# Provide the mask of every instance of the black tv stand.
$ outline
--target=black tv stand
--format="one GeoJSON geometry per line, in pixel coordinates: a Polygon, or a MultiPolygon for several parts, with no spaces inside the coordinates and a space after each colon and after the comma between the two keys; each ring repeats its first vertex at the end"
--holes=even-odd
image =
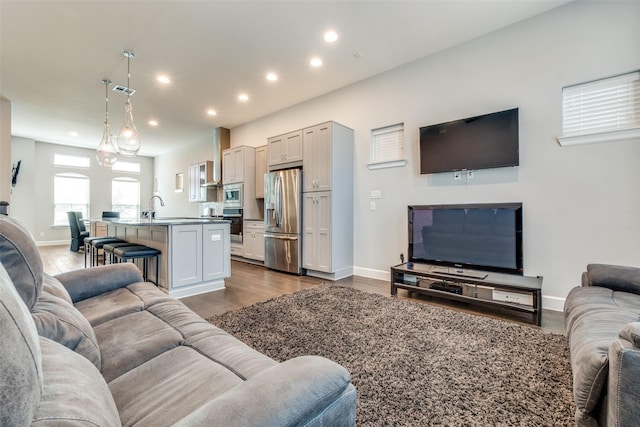
{"type": "Polygon", "coordinates": [[[453,274],[448,271],[443,272],[443,267],[429,264],[413,263],[409,267],[406,263],[391,267],[391,295],[396,297],[398,288],[434,297],[487,307],[500,308],[528,314],[531,318],[531,323],[541,326],[541,295],[542,277],[531,277],[471,270],[465,270],[471,274],[465,275],[453,274]]]}

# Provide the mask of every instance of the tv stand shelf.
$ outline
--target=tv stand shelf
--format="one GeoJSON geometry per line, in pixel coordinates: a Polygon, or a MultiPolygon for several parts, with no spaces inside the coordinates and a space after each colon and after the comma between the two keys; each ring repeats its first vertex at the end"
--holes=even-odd
{"type": "Polygon", "coordinates": [[[430,296],[487,307],[501,308],[531,314],[531,323],[541,326],[541,295],[542,277],[532,277],[476,271],[469,271],[469,275],[460,275],[443,272],[442,267],[434,265],[414,263],[410,269],[407,263],[391,267],[391,296],[397,296],[397,288],[430,296]]]}

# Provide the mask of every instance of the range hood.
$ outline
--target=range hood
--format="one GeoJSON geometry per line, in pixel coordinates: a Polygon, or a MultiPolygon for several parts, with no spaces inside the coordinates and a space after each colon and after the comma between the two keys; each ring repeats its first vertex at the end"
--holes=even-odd
{"type": "Polygon", "coordinates": [[[213,180],[202,185],[202,187],[217,187],[222,186],[222,151],[226,149],[230,148],[230,130],[222,127],[214,128],[213,137],[213,180]]]}

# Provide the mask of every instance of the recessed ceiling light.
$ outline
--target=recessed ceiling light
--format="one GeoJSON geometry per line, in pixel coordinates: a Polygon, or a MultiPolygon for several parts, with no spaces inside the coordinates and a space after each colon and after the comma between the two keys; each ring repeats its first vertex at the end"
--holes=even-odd
{"type": "Polygon", "coordinates": [[[321,59],[317,57],[313,58],[310,61],[311,66],[316,67],[320,67],[322,64],[323,63],[321,59]]]}
{"type": "Polygon", "coordinates": [[[154,120],[149,120],[148,123],[151,126],[158,126],[158,121],[154,120]]]}
{"type": "Polygon", "coordinates": [[[274,73],[269,73],[266,75],[266,79],[270,81],[276,81],[278,80],[278,76],[274,73]]]}
{"type": "Polygon", "coordinates": [[[218,113],[214,110],[212,109],[208,109],[210,110],[207,110],[207,114],[211,116],[214,116],[218,113]]]}
{"type": "Polygon", "coordinates": [[[248,95],[244,94],[240,94],[238,97],[239,100],[243,102],[245,102],[249,100],[249,99],[248,95]]]}
{"type": "Polygon", "coordinates": [[[157,77],[157,81],[162,83],[167,84],[171,82],[170,78],[168,76],[164,75],[161,75],[157,77]]]}
{"type": "Polygon", "coordinates": [[[325,41],[330,43],[335,42],[338,38],[338,36],[336,32],[332,31],[329,31],[324,34],[324,39],[325,41]]]}
{"type": "Polygon", "coordinates": [[[73,137],[77,137],[79,135],[78,132],[74,131],[71,131],[70,130],[69,135],[73,137]]]}

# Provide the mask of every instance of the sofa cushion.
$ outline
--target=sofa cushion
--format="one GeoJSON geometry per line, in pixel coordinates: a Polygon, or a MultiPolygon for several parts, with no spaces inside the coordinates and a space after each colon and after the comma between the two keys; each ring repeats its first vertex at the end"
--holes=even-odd
{"type": "Polygon", "coordinates": [[[0,425],[9,426],[28,425],[32,419],[39,401],[42,385],[42,368],[41,351],[36,328],[33,320],[25,304],[12,283],[2,263],[0,263],[0,404],[0,425]]]}
{"type": "Polygon", "coordinates": [[[82,356],[59,344],[46,338],[40,337],[40,344],[42,348],[43,362],[44,389],[31,426],[55,426],[66,427],[83,426],[102,427],[121,426],[120,418],[112,396],[108,387],[100,373],[92,363],[82,356]]]}
{"type": "Polygon", "coordinates": [[[87,319],[94,328],[98,325],[113,319],[132,313],[141,311],[152,305],[171,300],[173,300],[152,284],[144,282],[137,282],[122,288],[114,290],[86,299],[76,302],[75,306],[87,319]]]}
{"type": "Polygon", "coordinates": [[[54,277],[50,275],[45,272],[44,275],[43,288],[43,292],[47,292],[60,298],[66,301],[71,304],[73,303],[69,294],[65,287],[54,277]]]}
{"type": "Polygon", "coordinates": [[[575,405],[581,414],[590,414],[595,409],[603,394],[609,370],[609,360],[608,355],[609,347],[613,341],[617,339],[620,332],[628,323],[638,320],[638,310],[627,310],[620,308],[620,304],[627,305],[632,305],[630,299],[638,298],[637,295],[615,292],[609,289],[600,287],[578,287],[571,290],[567,297],[565,304],[565,313],[572,368],[575,405]]]}
{"type": "Polygon", "coordinates": [[[613,290],[638,294],[640,293],[640,268],[623,266],[618,266],[603,264],[589,264],[587,267],[586,281],[588,282],[588,286],[602,286],[613,290]]]}
{"type": "Polygon", "coordinates": [[[165,352],[180,345],[183,341],[183,337],[174,328],[147,311],[141,311],[116,318],[96,326],[95,331],[100,345],[103,365],[101,370],[105,379],[109,382],[128,371],[165,352]]]}
{"type": "MultiPolygon", "coordinates": [[[[233,371],[221,364],[215,363],[197,351],[187,346],[180,346],[163,353],[110,382],[109,385],[119,411],[123,425],[144,425],[151,426],[170,425],[244,381],[233,371]]],[[[214,420],[210,419],[208,423],[200,425],[210,425],[214,420]]]]}
{"type": "Polygon", "coordinates": [[[37,300],[42,288],[43,278],[43,268],[42,261],[34,240],[27,229],[16,221],[0,214],[0,261],[4,266],[18,293],[30,310],[37,300]]]}
{"type": "Polygon", "coordinates": [[[32,313],[39,335],[55,341],[84,356],[99,369],[101,367],[100,350],[93,328],[82,314],[72,305],[68,302],[44,290],[33,308],[32,313]]]}

